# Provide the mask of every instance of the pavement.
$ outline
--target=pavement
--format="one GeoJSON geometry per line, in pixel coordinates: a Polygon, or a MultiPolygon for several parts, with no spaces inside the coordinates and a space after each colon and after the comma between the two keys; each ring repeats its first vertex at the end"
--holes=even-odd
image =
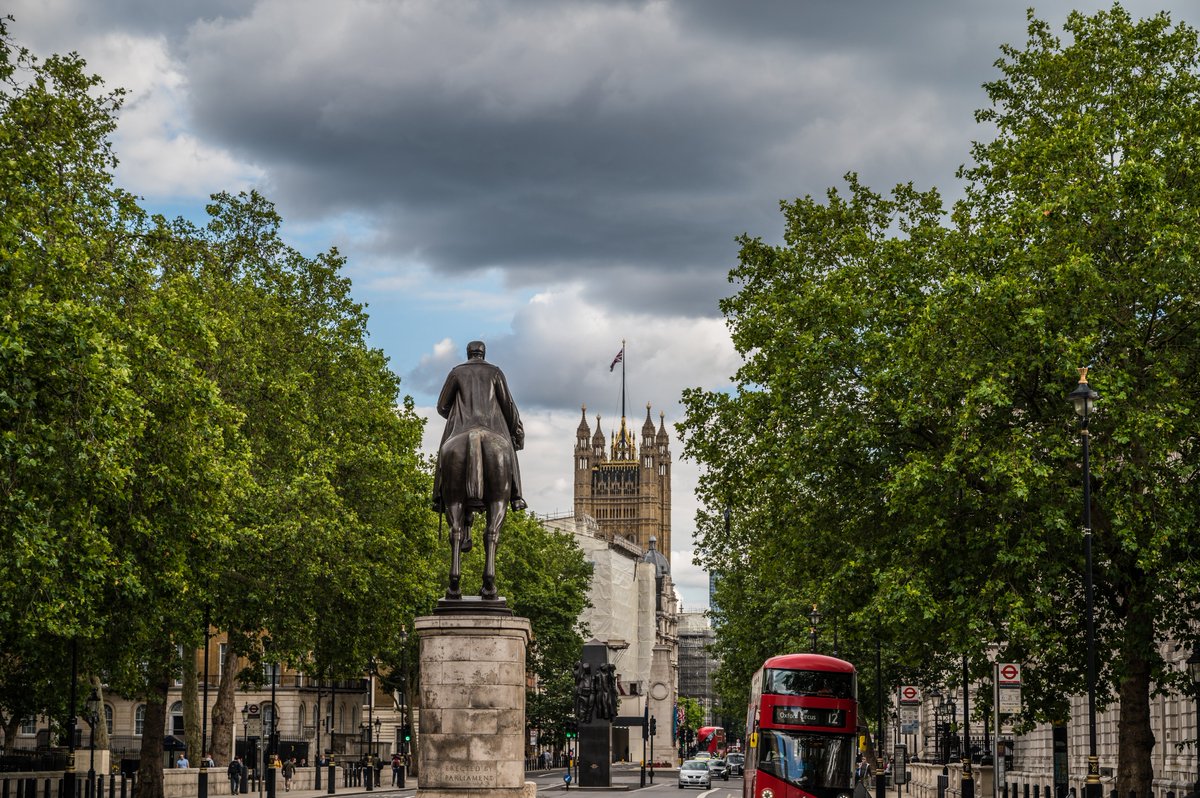
{"type": "MultiPolygon", "coordinates": [[[[417,792],[417,779],[412,777],[406,778],[406,788],[390,787],[390,774],[385,767],[383,785],[371,791],[361,787],[346,787],[338,786],[334,795],[344,798],[351,795],[355,798],[411,798],[417,792]]],[[[638,763],[613,763],[611,770],[612,791],[624,791],[640,789],[641,784],[641,769],[638,763]]],[[[567,791],[562,777],[566,772],[566,768],[552,768],[547,770],[532,771],[526,772],[526,779],[537,784],[539,793],[547,791],[567,791]]],[[[319,789],[293,789],[287,792],[281,788],[277,789],[277,798],[328,798],[328,788],[319,789]]],[[[666,784],[674,786],[677,776],[677,769],[657,768],[654,773],[654,784],[666,784]]],[[[217,784],[215,790],[210,782],[209,798],[229,798],[224,783],[217,784]]],[[[257,791],[251,791],[245,798],[257,798],[257,791]]],[[[579,787],[572,781],[570,792],[577,791],[579,787]]],[[[650,786],[648,770],[646,786],[650,786]]]]}

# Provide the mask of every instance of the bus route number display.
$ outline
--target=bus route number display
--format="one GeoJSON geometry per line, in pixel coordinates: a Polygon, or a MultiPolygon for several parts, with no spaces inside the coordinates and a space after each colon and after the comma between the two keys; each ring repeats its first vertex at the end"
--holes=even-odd
{"type": "Polygon", "coordinates": [[[821,709],[793,706],[775,706],[774,711],[774,720],[775,724],[832,727],[842,727],[845,723],[845,710],[835,709],[821,709]]]}

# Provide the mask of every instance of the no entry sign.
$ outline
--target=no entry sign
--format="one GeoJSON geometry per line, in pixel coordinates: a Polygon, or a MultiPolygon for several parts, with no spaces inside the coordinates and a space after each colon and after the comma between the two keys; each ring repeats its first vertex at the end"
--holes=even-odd
{"type": "Polygon", "coordinates": [[[1021,686],[1021,666],[1016,663],[1000,663],[997,668],[998,680],[998,685],[1015,686],[1021,686]]]}

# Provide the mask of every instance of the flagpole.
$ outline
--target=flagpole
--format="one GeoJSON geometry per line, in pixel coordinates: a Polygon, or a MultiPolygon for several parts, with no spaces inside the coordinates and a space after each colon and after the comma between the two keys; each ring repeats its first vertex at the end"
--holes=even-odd
{"type": "Polygon", "coordinates": [[[622,419],[625,419],[626,415],[626,403],[625,380],[625,354],[626,342],[623,338],[621,351],[622,357],[621,361],[622,367],[622,419]]]}

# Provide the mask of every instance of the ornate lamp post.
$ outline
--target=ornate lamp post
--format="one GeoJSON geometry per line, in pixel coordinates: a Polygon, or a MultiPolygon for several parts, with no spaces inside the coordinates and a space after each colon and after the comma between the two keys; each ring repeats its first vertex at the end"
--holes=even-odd
{"type": "Polygon", "coordinates": [[[930,692],[930,697],[933,702],[935,761],[941,763],[941,706],[944,699],[943,694],[936,688],[930,692]]]}
{"type": "Polygon", "coordinates": [[[373,784],[374,768],[374,739],[372,735],[373,727],[373,710],[375,687],[374,680],[377,669],[376,658],[372,656],[369,663],[368,676],[368,718],[366,723],[367,749],[365,783],[365,789],[371,792],[374,788],[373,784]]]}
{"type": "MultiPolygon", "coordinates": [[[[1187,666],[1190,677],[1197,690],[1197,710],[1196,714],[1197,730],[1197,746],[1200,751],[1200,643],[1195,643],[1192,648],[1192,652],[1187,661],[1187,666]]],[[[1193,787],[1193,798],[1200,798],[1200,767],[1198,767],[1197,780],[1193,787]]]]}
{"type": "Polygon", "coordinates": [[[808,615],[810,622],[810,633],[811,651],[816,654],[817,646],[817,628],[821,620],[822,616],[818,609],[817,604],[813,603],[812,609],[808,615]]]}
{"type": "Polygon", "coordinates": [[[1102,790],[1099,775],[1095,705],[1096,680],[1092,537],[1090,514],[1090,477],[1088,421],[1091,410],[1100,395],[1088,385],[1087,378],[1088,367],[1078,369],[1080,374],[1078,385],[1068,396],[1081,420],[1083,487],[1082,523],[1084,537],[1086,622],[1089,749],[1086,781],[1084,789],[1084,798],[1101,798],[1102,790]]]}
{"type": "Polygon", "coordinates": [[[245,742],[245,752],[243,758],[243,765],[239,788],[241,794],[248,794],[249,785],[248,772],[249,766],[253,761],[253,752],[255,748],[251,746],[251,739],[249,736],[249,728],[248,723],[250,710],[248,704],[244,704],[241,713],[243,720],[243,738],[245,742]]]}
{"type": "Polygon", "coordinates": [[[97,691],[94,686],[86,702],[86,711],[84,718],[89,725],[90,730],[89,743],[89,766],[87,786],[85,792],[86,798],[91,798],[95,793],[95,727],[100,720],[101,700],[97,691]]]}

